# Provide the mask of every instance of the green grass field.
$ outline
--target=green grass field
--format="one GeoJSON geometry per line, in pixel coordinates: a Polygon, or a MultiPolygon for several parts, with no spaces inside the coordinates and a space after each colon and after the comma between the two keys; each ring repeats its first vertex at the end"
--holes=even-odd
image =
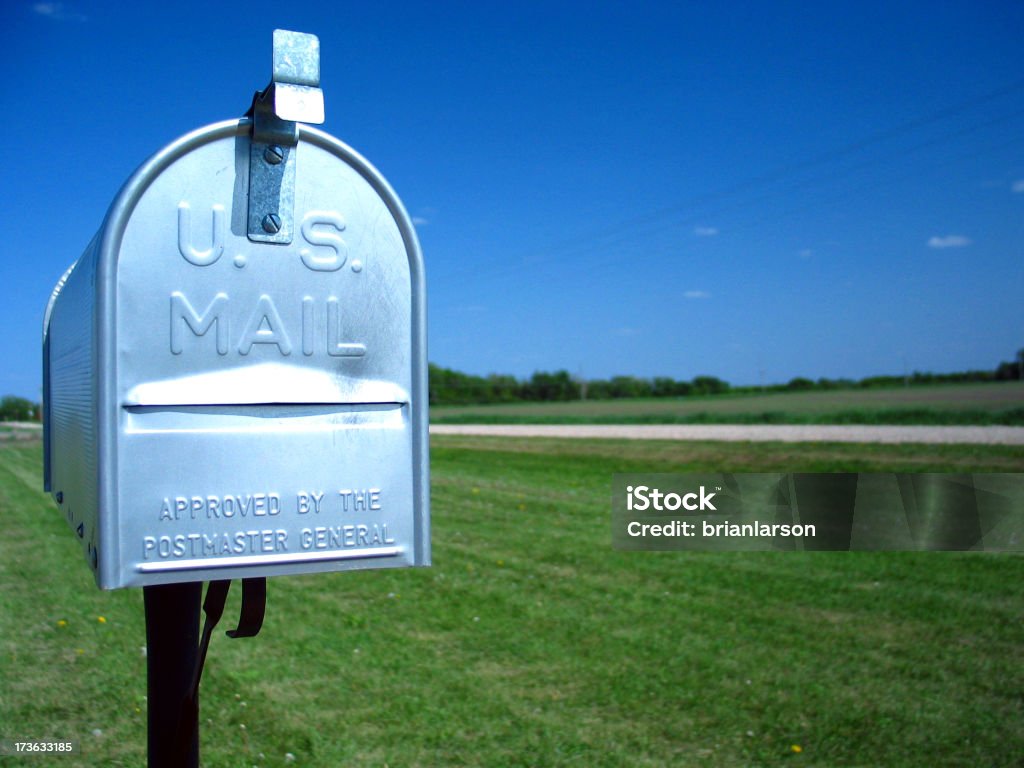
{"type": "Polygon", "coordinates": [[[435,423],[764,423],[877,424],[989,424],[1024,425],[1024,385],[1019,382],[973,384],[952,384],[889,389],[870,389],[725,395],[676,398],[499,404],[470,406],[432,406],[430,419],[435,423]]]}
{"type": "MultiPolygon", "coordinates": [[[[623,553],[610,549],[610,476],[616,471],[1024,471],[1024,449],[1011,447],[818,445],[529,440],[448,437],[432,439],[434,567],[427,569],[271,579],[266,624],[257,639],[230,640],[217,631],[204,675],[201,717],[203,766],[841,766],[1011,766],[1024,754],[1024,557],[943,553],[623,553]]],[[[83,754],[53,760],[0,758],[6,765],[143,765],[145,758],[145,660],[142,591],[98,592],[72,534],[40,487],[38,442],[0,444],[0,652],[0,736],[7,738],[76,738],[83,754]]],[[[223,624],[230,625],[237,603],[231,602],[223,624]]]]}

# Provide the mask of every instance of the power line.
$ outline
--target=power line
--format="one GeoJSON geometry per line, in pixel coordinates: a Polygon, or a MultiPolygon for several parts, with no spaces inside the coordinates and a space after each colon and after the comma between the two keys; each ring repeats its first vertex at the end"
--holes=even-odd
{"type": "MultiPolygon", "coordinates": [[[[535,279],[538,269],[547,273],[555,265],[551,259],[554,254],[565,256],[591,249],[600,242],[606,248],[633,238],[636,230],[644,225],[656,223],[683,210],[688,211],[713,201],[736,196],[742,192],[779,181],[807,169],[830,163],[896,137],[942,121],[1004,96],[1024,89],[1024,78],[987,93],[944,108],[923,117],[910,120],[886,130],[874,133],[843,146],[750,178],[715,191],[694,196],[655,211],[623,220],[612,227],[555,243],[518,264],[503,263],[495,268],[479,267],[462,270],[448,277],[458,280],[473,277],[508,277],[529,266],[531,279],[535,279]],[[543,261],[538,265],[528,263],[531,258],[543,261]]],[[[988,122],[966,128],[899,152],[904,154],[961,137],[1020,115],[1023,111],[1017,111],[988,122]]],[[[668,227],[676,227],[729,210],[735,204],[704,212],[699,218],[692,212],[683,219],[667,222],[668,227]]],[[[857,170],[875,165],[888,159],[884,157],[866,161],[853,168],[857,170]]],[[[808,186],[822,179],[831,180],[837,177],[833,174],[805,181],[802,186],[808,186]]],[[[588,267],[597,267],[607,261],[607,257],[597,262],[588,262],[588,267]]],[[[654,233],[664,230],[661,226],[654,233]]]]}

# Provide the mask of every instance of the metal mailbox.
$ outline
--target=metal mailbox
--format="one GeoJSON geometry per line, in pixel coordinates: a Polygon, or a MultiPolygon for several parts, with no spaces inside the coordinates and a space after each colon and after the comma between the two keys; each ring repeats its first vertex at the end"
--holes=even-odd
{"type": "Polygon", "coordinates": [[[94,240],[56,286],[45,313],[44,329],[45,484],[81,541],[100,588],[429,564],[427,381],[424,273],[415,231],[396,194],[374,168],[348,146],[306,123],[323,122],[318,43],[313,35],[275,31],[273,82],[255,98],[250,116],[201,128],[168,145],[140,168],[122,188],[94,240]]]}

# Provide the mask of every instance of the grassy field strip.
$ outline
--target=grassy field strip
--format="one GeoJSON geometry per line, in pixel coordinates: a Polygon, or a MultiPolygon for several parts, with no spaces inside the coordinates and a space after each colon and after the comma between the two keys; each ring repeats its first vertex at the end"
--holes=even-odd
{"type": "MultiPolygon", "coordinates": [[[[217,632],[204,675],[201,717],[204,766],[769,766],[1012,766],[1024,752],[1024,557],[938,553],[624,553],[610,549],[610,475],[626,471],[1023,471],[1024,447],[1009,446],[732,443],[437,436],[431,438],[434,567],[426,569],[270,579],[266,625],[257,639],[232,641],[217,632]]],[[[145,749],[145,657],[141,591],[96,591],[76,541],[39,485],[39,444],[0,444],[0,510],[7,534],[0,541],[0,728],[3,736],[80,738],[86,752],[60,765],[141,765],[145,749]]],[[[237,611],[237,589],[227,611],[237,611]]]]}
{"type": "Polygon", "coordinates": [[[1024,385],[1020,382],[933,385],[902,388],[731,394],[686,397],[555,402],[524,402],[483,405],[439,405],[431,407],[431,420],[435,423],[458,424],[508,423],[601,424],[806,424],[994,425],[1024,426],[1024,385]]]}
{"type": "Polygon", "coordinates": [[[834,442],[890,444],[908,443],[929,444],[985,444],[1024,445],[1024,427],[990,426],[868,426],[846,425],[613,425],[492,424],[432,424],[430,434],[523,437],[571,438],[588,439],[701,440],[768,442],[834,442]]]}

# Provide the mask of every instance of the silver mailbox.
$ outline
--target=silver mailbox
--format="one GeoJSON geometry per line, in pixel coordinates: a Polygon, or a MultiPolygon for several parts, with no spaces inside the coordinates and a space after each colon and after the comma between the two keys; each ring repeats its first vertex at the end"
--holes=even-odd
{"type": "Polygon", "coordinates": [[[137,171],[121,190],[94,240],[59,282],[47,307],[44,325],[45,484],[76,533],[101,588],[429,564],[428,453],[424,274],[415,231],[398,197],[374,168],[344,143],[302,122],[322,122],[318,44],[313,36],[277,31],[273,82],[254,101],[252,116],[201,128],[164,148],[137,171]]]}

